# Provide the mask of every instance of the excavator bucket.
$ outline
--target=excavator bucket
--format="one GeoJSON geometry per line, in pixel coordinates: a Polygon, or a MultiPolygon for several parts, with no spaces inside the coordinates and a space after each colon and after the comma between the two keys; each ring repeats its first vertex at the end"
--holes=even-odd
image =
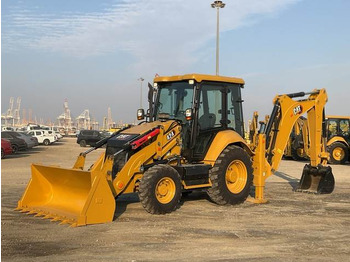
{"type": "Polygon", "coordinates": [[[71,224],[71,226],[80,226],[90,224],[110,222],[113,220],[115,209],[115,200],[107,179],[105,169],[93,169],[89,171],[85,171],[78,169],[67,169],[56,167],[33,164],[31,165],[32,177],[22,197],[18,203],[17,210],[50,219],[53,221],[62,221],[62,224],[71,224]]]}
{"type": "Polygon", "coordinates": [[[322,194],[329,194],[333,192],[335,184],[335,182],[331,167],[319,165],[318,167],[313,167],[308,164],[304,166],[303,173],[296,191],[300,192],[304,192],[322,194]]]}

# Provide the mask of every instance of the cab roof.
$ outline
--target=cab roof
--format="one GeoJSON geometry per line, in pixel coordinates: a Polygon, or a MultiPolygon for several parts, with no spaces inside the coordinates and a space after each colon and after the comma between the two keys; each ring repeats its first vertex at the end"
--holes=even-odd
{"type": "Polygon", "coordinates": [[[331,115],[327,115],[326,118],[329,119],[350,119],[350,116],[345,116],[331,115]]]}
{"type": "Polygon", "coordinates": [[[155,77],[154,80],[155,83],[164,82],[172,82],[188,80],[194,80],[198,82],[207,81],[220,82],[229,83],[240,84],[244,85],[245,83],[243,79],[239,78],[222,76],[212,75],[201,74],[197,74],[193,73],[193,74],[180,75],[174,76],[163,76],[155,77]]]}

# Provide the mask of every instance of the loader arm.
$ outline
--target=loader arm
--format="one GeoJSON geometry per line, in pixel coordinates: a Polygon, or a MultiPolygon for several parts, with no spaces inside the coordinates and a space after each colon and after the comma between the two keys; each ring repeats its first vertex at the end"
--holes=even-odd
{"type": "MultiPolygon", "coordinates": [[[[309,126],[310,158],[310,163],[309,168],[323,171],[313,172],[316,177],[320,173],[327,172],[322,169],[321,164],[326,164],[328,156],[322,145],[322,133],[324,117],[324,108],[327,101],[327,95],[325,89],[320,90],[314,90],[309,93],[299,93],[276,96],[274,100],[274,106],[268,123],[264,130],[258,135],[258,143],[253,160],[255,194],[255,198],[254,202],[261,203],[267,202],[264,198],[264,192],[265,180],[277,170],[281,161],[283,154],[294,125],[300,116],[307,112],[307,117],[309,126]],[[303,97],[309,95],[306,99],[296,100],[292,99],[298,97],[303,97]]],[[[334,187],[334,178],[333,180],[333,189],[334,187]]]]}

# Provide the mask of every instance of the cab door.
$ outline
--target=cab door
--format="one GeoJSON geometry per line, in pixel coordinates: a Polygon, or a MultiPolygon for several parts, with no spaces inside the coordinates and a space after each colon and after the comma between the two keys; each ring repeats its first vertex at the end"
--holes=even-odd
{"type": "Polygon", "coordinates": [[[192,153],[192,160],[197,161],[203,160],[213,140],[218,132],[229,129],[236,130],[242,137],[244,133],[243,126],[243,120],[241,102],[241,95],[240,91],[241,85],[224,83],[209,82],[205,82],[200,85],[200,89],[198,101],[199,101],[197,110],[196,123],[195,122],[196,127],[195,142],[192,153]]]}
{"type": "Polygon", "coordinates": [[[199,161],[203,159],[212,141],[217,133],[224,128],[222,119],[223,98],[223,91],[226,89],[221,85],[210,83],[205,83],[201,85],[199,97],[198,113],[197,120],[197,135],[196,140],[192,154],[192,159],[199,161]]]}

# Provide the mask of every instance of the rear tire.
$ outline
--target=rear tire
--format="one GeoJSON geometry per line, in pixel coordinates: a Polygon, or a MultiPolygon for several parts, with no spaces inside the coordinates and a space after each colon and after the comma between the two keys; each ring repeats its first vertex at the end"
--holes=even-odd
{"type": "Polygon", "coordinates": [[[333,164],[345,164],[345,163],[349,157],[349,149],[343,144],[339,142],[334,142],[336,143],[332,143],[329,147],[330,158],[330,162],[333,164]]]}
{"type": "Polygon", "coordinates": [[[304,156],[301,155],[300,148],[294,149],[292,147],[291,152],[291,153],[293,160],[297,161],[301,161],[305,160],[304,156]]]}
{"type": "Polygon", "coordinates": [[[236,146],[229,146],[220,154],[209,174],[212,185],[207,192],[212,201],[220,205],[232,204],[231,205],[243,203],[249,195],[253,177],[253,171],[250,157],[244,149],[236,146]]]}
{"type": "Polygon", "coordinates": [[[181,196],[182,187],[181,180],[179,173],[172,167],[168,165],[163,164],[159,164],[147,170],[144,174],[140,182],[139,191],[139,197],[142,205],[149,213],[154,214],[162,214],[169,213],[175,210],[179,207],[181,196]]]}
{"type": "Polygon", "coordinates": [[[81,140],[80,143],[81,148],[82,147],[86,147],[86,141],[85,140],[81,140]]]}
{"type": "Polygon", "coordinates": [[[48,139],[45,139],[43,142],[44,145],[47,146],[51,143],[50,142],[48,139]]]}
{"type": "Polygon", "coordinates": [[[5,156],[5,153],[3,149],[1,147],[1,158],[2,160],[5,156]]]}

